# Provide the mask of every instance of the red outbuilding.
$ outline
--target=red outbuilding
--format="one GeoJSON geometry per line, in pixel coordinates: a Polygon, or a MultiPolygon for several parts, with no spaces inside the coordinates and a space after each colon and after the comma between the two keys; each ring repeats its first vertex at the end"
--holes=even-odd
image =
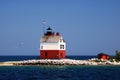
{"type": "Polygon", "coordinates": [[[99,54],[98,55],[98,59],[101,59],[106,60],[110,58],[110,56],[106,54],[102,53],[101,53],[99,54]]]}
{"type": "Polygon", "coordinates": [[[47,33],[43,33],[45,34],[41,37],[40,42],[40,58],[43,59],[56,59],[65,58],[66,56],[66,45],[65,41],[62,36],[61,36],[59,32],[55,33],[54,33],[50,27],[49,27],[46,32],[47,33]]]}

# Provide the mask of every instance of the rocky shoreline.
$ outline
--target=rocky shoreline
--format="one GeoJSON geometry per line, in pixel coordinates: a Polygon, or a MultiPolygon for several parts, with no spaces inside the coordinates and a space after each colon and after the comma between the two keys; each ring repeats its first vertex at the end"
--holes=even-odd
{"type": "Polygon", "coordinates": [[[84,60],[80,60],[66,59],[42,59],[38,60],[31,60],[17,61],[12,61],[4,62],[0,62],[0,66],[14,66],[29,65],[58,65],[62,66],[63,65],[120,65],[120,62],[115,62],[117,61],[110,62],[109,60],[103,61],[97,61],[94,59],[84,60]]]}

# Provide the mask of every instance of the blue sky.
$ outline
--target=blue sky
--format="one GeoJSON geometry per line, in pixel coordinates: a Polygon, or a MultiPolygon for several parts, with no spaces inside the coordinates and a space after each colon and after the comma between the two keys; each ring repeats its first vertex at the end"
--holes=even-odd
{"type": "Polygon", "coordinates": [[[120,50],[120,0],[0,0],[0,55],[39,55],[39,50],[38,50],[40,41],[39,43],[40,38],[43,34],[43,26],[42,21],[46,19],[46,24],[47,26],[51,26],[55,32],[60,32],[63,37],[65,38],[67,45],[67,55],[96,55],[101,52],[102,52],[106,53],[110,55],[115,55],[115,50],[120,50]]]}

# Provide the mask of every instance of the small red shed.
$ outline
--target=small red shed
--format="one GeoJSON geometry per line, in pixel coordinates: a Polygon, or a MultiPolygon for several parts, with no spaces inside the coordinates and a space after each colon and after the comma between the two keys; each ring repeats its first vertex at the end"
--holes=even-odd
{"type": "Polygon", "coordinates": [[[98,59],[101,59],[106,60],[110,58],[110,56],[106,54],[102,53],[99,53],[98,55],[98,59]]]}

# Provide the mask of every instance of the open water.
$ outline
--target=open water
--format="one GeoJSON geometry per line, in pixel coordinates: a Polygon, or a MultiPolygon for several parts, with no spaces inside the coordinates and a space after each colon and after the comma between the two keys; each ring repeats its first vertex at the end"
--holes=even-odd
{"type": "MultiPolygon", "coordinates": [[[[0,66],[0,80],[120,80],[120,66],[0,66]]],[[[1,56],[0,59],[0,61],[14,60],[34,59],[38,59],[38,56],[1,56]]],[[[69,58],[76,59],[80,59],[81,57],[85,59],[86,59],[91,57],[92,59],[92,56],[86,56],[87,57],[83,56],[68,56],[69,58]]],[[[93,58],[94,57],[96,56],[93,56],[93,58]]]]}

